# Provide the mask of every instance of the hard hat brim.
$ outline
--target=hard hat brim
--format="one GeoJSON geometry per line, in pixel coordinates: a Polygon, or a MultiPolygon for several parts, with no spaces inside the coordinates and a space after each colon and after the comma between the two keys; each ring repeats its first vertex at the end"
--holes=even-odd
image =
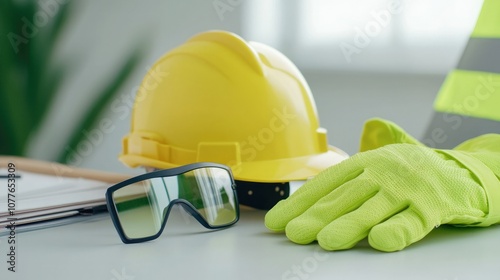
{"type": "MultiPolygon", "coordinates": [[[[231,167],[235,180],[255,182],[285,182],[305,180],[315,176],[320,172],[325,169],[340,162],[349,157],[347,153],[333,146],[329,146],[329,150],[323,153],[299,157],[266,161],[260,161],[242,162],[231,167]]],[[[129,154],[123,154],[119,157],[122,162],[131,167],[143,166],[148,167],[152,167],[162,169],[171,168],[179,166],[169,163],[137,155],[129,154]]]]}

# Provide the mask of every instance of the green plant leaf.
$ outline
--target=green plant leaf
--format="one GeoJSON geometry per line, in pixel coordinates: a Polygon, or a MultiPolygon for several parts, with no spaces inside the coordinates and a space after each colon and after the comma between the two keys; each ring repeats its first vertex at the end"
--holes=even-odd
{"type": "MultiPolygon", "coordinates": [[[[39,128],[69,72],[77,64],[72,61],[65,60],[60,64],[54,64],[54,60],[57,44],[71,17],[76,1],[71,1],[58,6],[58,12],[50,15],[50,20],[46,25],[39,27],[33,25],[34,15],[40,11],[39,1],[0,1],[0,36],[5,36],[6,40],[0,40],[0,154],[25,155],[26,146],[33,132],[39,128]],[[18,44],[12,45],[6,34],[13,33],[24,39],[18,44]],[[26,34],[27,29],[32,34],[26,34]]],[[[83,131],[90,130],[96,122],[107,104],[115,96],[143,57],[143,47],[138,47],[126,58],[123,66],[103,88],[88,111],[76,126],[65,147],[75,147],[84,138],[83,131]]],[[[56,155],[62,162],[66,162],[69,149],[63,149],[56,155]]]]}
{"type": "Polygon", "coordinates": [[[0,153],[4,154],[19,155],[23,153],[26,141],[30,132],[30,120],[27,114],[28,108],[26,102],[26,86],[29,82],[26,68],[29,63],[27,54],[30,46],[29,40],[23,32],[24,21],[32,17],[37,4],[33,1],[1,1],[0,11],[1,15],[2,35],[5,35],[5,40],[1,40],[0,47],[1,58],[0,69],[0,117],[3,123],[1,127],[1,142],[0,153]],[[13,45],[9,36],[16,36],[13,45]],[[16,40],[19,40],[18,45],[16,40]]]}
{"type": "Polygon", "coordinates": [[[0,116],[2,123],[0,127],[0,154],[24,155],[29,138],[43,120],[52,101],[58,90],[59,86],[64,78],[64,73],[57,68],[50,65],[51,55],[54,51],[54,47],[69,16],[70,2],[58,7],[59,11],[55,14],[46,25],[39,27],[33,24],[34,16],[40,9],[38,1],[0,1],[0,34],[5,36],[6,40],[0,40],[0,94],[0,116]],[[12,39],[7,36],[16,36],[18,43],[11,44],[12,39]]]}
{"type": "MultiPolygon", "coordinates": [[[[57,93],[62,82],[66,76],[70,64],[60,65],[53,65],[52,63],[56,46],[73,10],[72,2],[67,3],[59,6],[59,9],[52,19],[51,27],[41,38],[40,45],[43,45],[38,49],[43,49],[40,53],[44,59],[43,63],[46,71],[39,72],[39,78],[35,103],[35,118],[42,119],[46,114],[57,93]]],[[[40,122],[36,124],[34,128],[37,129],[40,124],[40,122]]]]}
{"type": "Polygon", "coordinates": [[[116,97],[124,83],[138,66],[144,55],[145,46],[139,46],[133,51],[124,64],[117,73],[117,74],[103,89],[98,96],[87,113],[82,119],[78,125],[76,125],[71,135],[69,140],[60,154],[57,161],[64,163],[68,163],[71,154],[80,142],[84,140],[85,137],[84,132],[90,130],[98,121],[104,110],[112,99],[116,97]]]}

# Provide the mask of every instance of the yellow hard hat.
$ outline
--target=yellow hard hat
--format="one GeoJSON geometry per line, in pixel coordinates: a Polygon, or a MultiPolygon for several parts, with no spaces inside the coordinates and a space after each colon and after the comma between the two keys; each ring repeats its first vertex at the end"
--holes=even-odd
{"type": "Polygon", "coordinates": [[[229,165],[233,171],[235,179],[253,182],[286,182],[304,180],[315,175],[322,170],[345,159],[347,154],[336,148],[328,145],[326,130],[320,127],[314,100],[305,79],[293,63],[277,50],[263,44],[245,41],[237,35],[222,31],[208,31],[194,36],[183,44],[167,53],[154,64],[139,88],[133,109],[131,131],[123,140],[123,149],[120,160],[130,167],[143,166],[157,168],[169,168],[189,163],[208,161],[229,165]]]}

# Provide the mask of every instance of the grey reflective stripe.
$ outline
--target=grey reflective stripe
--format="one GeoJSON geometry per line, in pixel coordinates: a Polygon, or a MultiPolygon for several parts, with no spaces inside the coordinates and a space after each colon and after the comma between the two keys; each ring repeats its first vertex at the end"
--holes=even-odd
{"type": "Polygon", "coordinates": [[[489,133],[495,133],[500,134],[500,121],[497,121],[460,115],[451,113],[434,112],[430,125],[428,126],[424,135],[423,139],[420,139],[424,144],[433,148],[441,148],[450,149],[467,140],[474,137],[489,133]]]}
{"type": "Polygon", "coordinates": [[[478,71],[496,73],[500,73],[500,38],[470,38],[461,58],[461,59],[457,68],[463,70],[478,71]]]}

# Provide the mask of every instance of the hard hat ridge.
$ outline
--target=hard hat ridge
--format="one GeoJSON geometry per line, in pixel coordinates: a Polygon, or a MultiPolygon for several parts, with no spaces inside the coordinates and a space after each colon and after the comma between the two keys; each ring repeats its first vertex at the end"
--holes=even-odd
{"type": "Polygon", "coordinates": [[[264,70],[258,53],[254,49],[249,46],[247,42],[238,35],[222,31],[213,30],[208,32],[200,33],[190,38],[186,43],[195,42],[199,42],[212,43],[217,44],[230,50],[236,54],[240,57],[257,73],[262,76],[264,76],[264,70]]]}

